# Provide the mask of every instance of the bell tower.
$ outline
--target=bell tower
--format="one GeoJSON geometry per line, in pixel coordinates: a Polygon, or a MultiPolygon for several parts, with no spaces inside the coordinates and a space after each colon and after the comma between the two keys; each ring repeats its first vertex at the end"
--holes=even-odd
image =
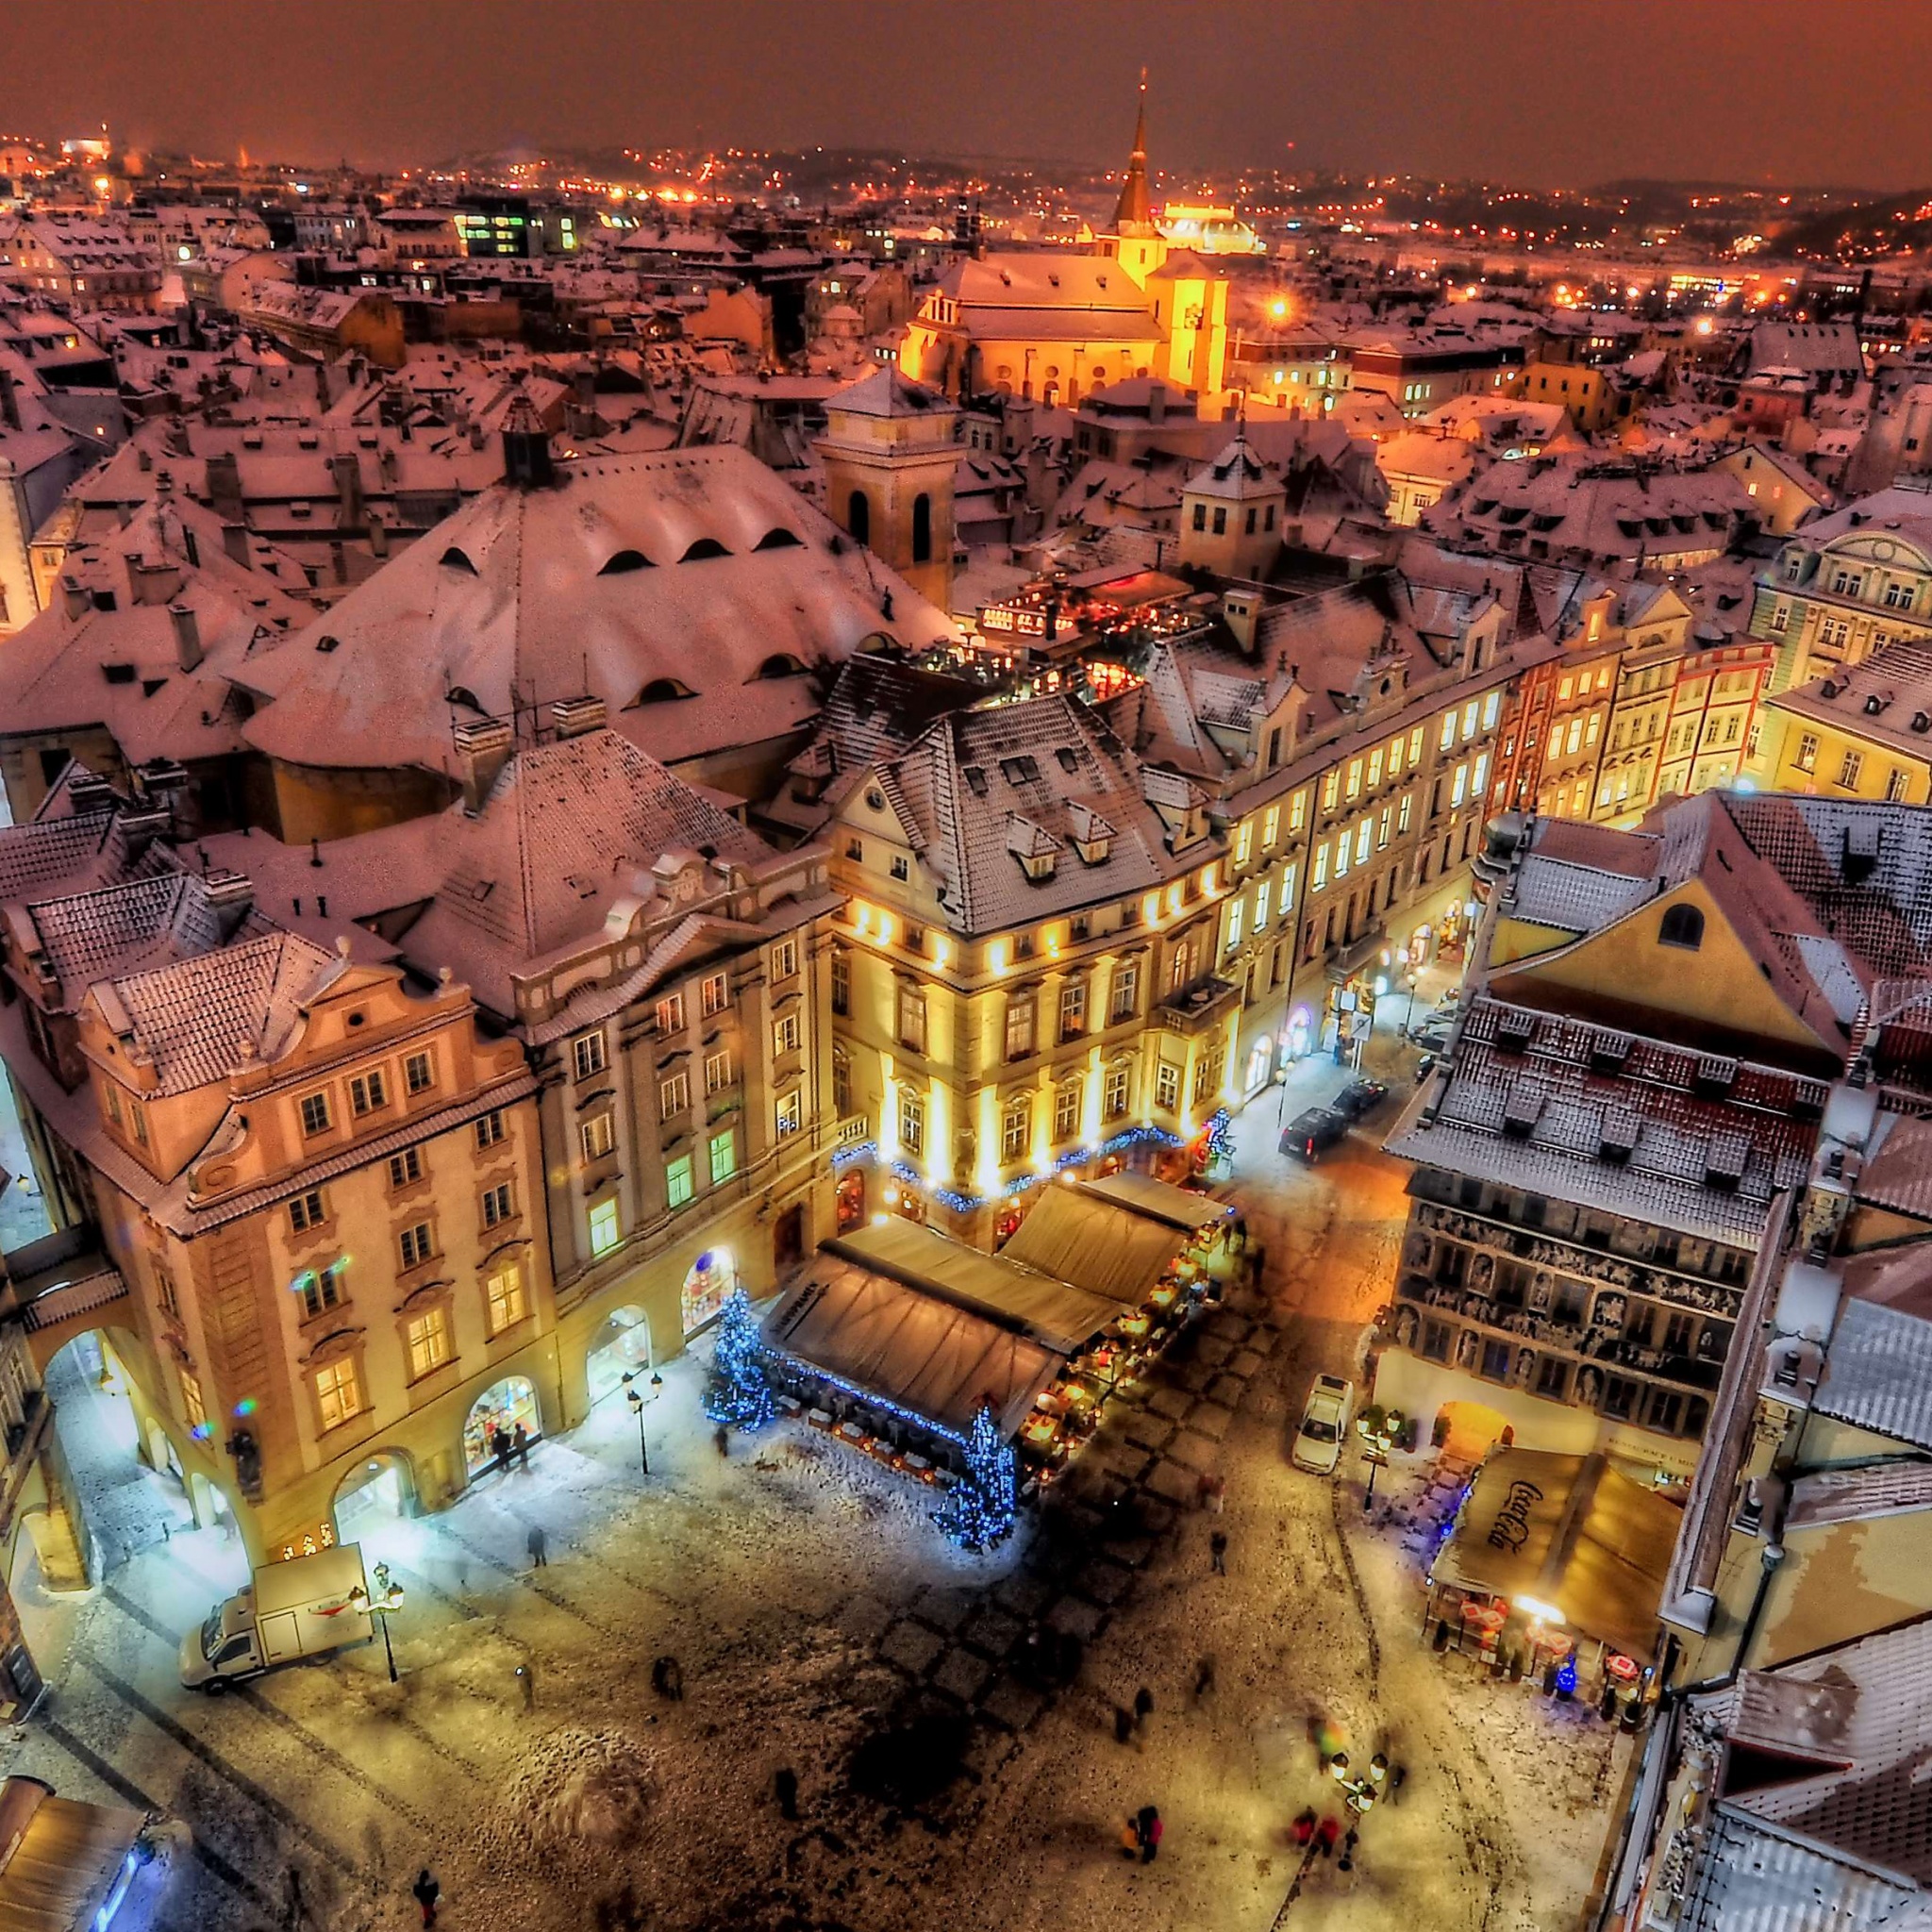
{"type": "Polygon", "coordinates": [[[827,512],[838,525],[881,558],[943,613],[949,613],[955,536],[954,485],[958,453],[953,435],[958,408],[946,397],[888,366],[827,399],[827,433],[814,444],[824,465],[827,512]]]}
{"type": "Polygon", "coordinates": [[[1144,287],[1147,277],[1165,261],[1169,245],[1154,223],[1148,179],[1145,123],[1147,71],[1141,68],[1134,145],[1114,214],[1111,233],[1100,239],[1100,252],[1117,259],[1137,287],[1144,287]]]}

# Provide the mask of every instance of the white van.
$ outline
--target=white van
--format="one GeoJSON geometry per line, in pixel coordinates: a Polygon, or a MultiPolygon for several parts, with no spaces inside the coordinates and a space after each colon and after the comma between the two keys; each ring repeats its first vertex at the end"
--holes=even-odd
{"type": "Polygon", "coordinates": [[[201,1625],[183,1636],[180,1651],[180,1678],[184,1687],[217,1694],[232,1682],[297,1657],[322,1655],[374,1637],[368,1588],[359,1545],[348,1544],[261,1567],[255,1572],[252,1585],[216,1607],[201,1625]]]}

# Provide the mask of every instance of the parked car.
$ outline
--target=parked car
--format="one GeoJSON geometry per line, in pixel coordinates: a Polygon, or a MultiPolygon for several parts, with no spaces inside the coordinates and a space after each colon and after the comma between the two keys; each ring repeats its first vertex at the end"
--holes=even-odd
{"type": "Polygon", "coordinates": [[[1455,1015],[1438,1015],[1427,1017],[1412,1030],[1409,1037],[1412,1043],[1426,1053],[1439,1055],[1446,1050],[1455,1025],[1455,1015]]]}
{"type": "Polygon", "coordinates": [[[1291,1455],[1293,1465],[1318,1474],[1332,1474],[1338,1464],[1352,1406],[1353,1389],[1351,1382],[1331,1375],[1318,1374],[1314,1380],[1291,1455]]]}
{"type": "Polygon", "coordinates": [[[1384,1083],[1364,1077],[1355,1080],[1338,1093],[1329,1104],[1331,1108],[1351,1122],[1359,1120],[1372,1110],[1387,1094],[1389,1090],[1384,1083]]]}
{"type": "Polygon", "coordinates": [[[215,1607],[204,1623],[184,1635],[179,1645],[179,1676],[184,1687],[219,1695],[231,1681],[255,1675],[290,1659],[322,1655],[371,1639],[375,1627],[369,1607],[370,1598],[359,1545],[346,1544],[256,1569],[250,1586],[215,1607]]]}
{"type": "Polygon", "coordinates": [[[1341,1141],[1345,1136],[1349,1123],[1348,1118],[1329,1108],[1317,1108],[1305,1110],[1290,1123],[1280,1139],[1279,1151],[1312,1165],[1322,1153],[1341,1141]]]}

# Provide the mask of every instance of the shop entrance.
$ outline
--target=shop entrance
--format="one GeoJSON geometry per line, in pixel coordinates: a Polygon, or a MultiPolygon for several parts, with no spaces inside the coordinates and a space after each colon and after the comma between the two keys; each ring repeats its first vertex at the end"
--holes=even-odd
{"type": "Polygon", "coordinates": [[[804,1204],[795,1204],[780,1214],[774,1224],[773,1239],[774,1275],[781,1279],[804,1259],[804,1204]]]}
{"type": "Polygon", "coordinates": [[[1458,1399],[1444,1404],[1438,1412],[1434,1434],[1440,1436],[1445,1455],[1471,1462],[1479,1461],[1509,1428],[1507,1417],[1486,1405],[1458,1399]]]}
{"type": "Polygon", "coordinates": [[[841,1178],[836,1192],[836,1224],[838,1234],[844,1235],[864,1224],[866,1218],[866,1177],[863,1169],[855,1169],[841,1178]]]}
{"type": "Polygon", "coordinates": [[[612,1310],[594,1338],[585,1362],[589,1400],[593,1405],[621,1388],[630,1375],[649,1368],[653,1360],[648,1320],[642,1307],[629,1305],[612,1310]]]}
{"type": "Polygon", "coordinates": [[[381,1554],[393,1525],[417,1514],[415,1485],[408,1460],[398,1453],[384,1452],[363,1459],[342,1478],[337,1489],[333,1511],[338,1542],[361,1542],[381,1554]]]}
{"type": "Polygon", "coordinates": [[[541,1419],[534,1385],[526,1376],[508,1376],[485,1391],[473,1405],[463,1428],[463,1446],[466,1473],[473,1479],[493,1462],[493,1434],[512,1435],[520,1423],[532,1443],[541,1436],[541,1419]]]}
{"type": "Polygon", "coordinates": [[[736,1268],[729,1251],[720,1246],[699,1256],[686,1276],[680,1292],[683,1333],[688,1339],[715,1320],[737,1287],[736,1268]]]}

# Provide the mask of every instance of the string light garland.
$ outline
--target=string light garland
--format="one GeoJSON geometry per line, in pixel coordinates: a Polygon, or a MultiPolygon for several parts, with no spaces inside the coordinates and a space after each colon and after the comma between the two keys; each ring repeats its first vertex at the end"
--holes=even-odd
{"type": "Polygon", "coordinates": [[[1003,1439],[990,1404],[983,1403],[977,1411],[966,1451],[966,1475],[949,1492],[935,1516],[947,1537],[961,1548],[976,1554],[995,1545],[1011,1533],[1015,1520],[1016,1461],[1013,1451],[1003,1439]]]}
{"type": "MultiPolygon", "coordinates": [[[[1151,1143],[1168,1147],[1182,1145],[1181,1138],[1164,1129],[1151,1125],[1127,1128],[1095,1146],[1075,1147],[1058,1156],[1046,1171],[1027,1171],[987,1193],[968,1193],[925,1176],[908,1162],[895,1158],[887,1163],[887,1170],[900,1185],[932,1198],[955,1212],[965,1214],[995,1202],[1012,1199],[1057,1177],[1070,1168],[1116,1154],[1135,1145],[1151,1143]]],[[[831,1161],[835,1173],[877,1156],[877,1143],[870,1141],[836,1152],[831,1161]]],[[[1216,1117],[1226,1122],[1225,1112],[1216,1117]]],[[[1226,1144],[1232,1152],[1231,1137],[1226,1144]]]]}

